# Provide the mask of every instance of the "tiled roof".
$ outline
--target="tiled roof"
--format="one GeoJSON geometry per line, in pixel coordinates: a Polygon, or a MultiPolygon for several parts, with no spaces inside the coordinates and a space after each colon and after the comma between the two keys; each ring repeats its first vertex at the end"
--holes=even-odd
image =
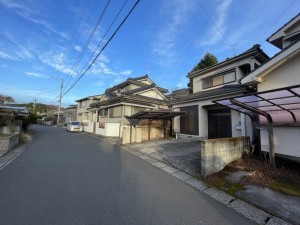
{"type": "Polygon", "coordinates": [[[287,22],[283,25],[276,31],[267,38],[266,41],[270,42],[269,41],[269,39],[283,28],[293,20],[300,15],[300,13],[299,13],[294,17],[292,18],[287,22]]]}
{"type": "Polygon", "coordinates": [[[262,63],[269,59],[269,56],[265,53],[263,51],[260,47],[260,45],[256,44],[251,48],[240,54],[231,58],[227,59],[226,60],[212,66],[205,68],[201,70],[197,70],[189,74],[190,79],[191,78],[205,73],[213,70],[231,63],[233,63],[242,59],[249,56],[249,53],[251,56],[251,54],[255,55],[256,58],[262,62],[260,63],[262,63]]]}
{"type": "Polygon", "coordinates": [[[236,84],[232,85],[226,85],[222,87],[210,90],[204,91],[199,92],[183,96],[179,99],[176,99],[172,100],[172,104],[179,103],[181,103],[195,100],[199,100],[215,98],[226,95],[240,93],[249,93],[249,92],[245,86],[239,84],[236,84]]]}
{"type": "Polygon", "coordinates": [[[90,107],[93,108],[101,106],[108,106],[114,104],[120,103],[124,103],[139,104],[147,106],[153,106],[153,104],[166,104],[166,105],[170,102],[163,100],[161,100],[144,96],[136,95],[132,94],[128,94],[126,95],[122,95],[106,100],[101,102],[97,102],[90,104],[90,107]]]}
{"type": "Polygon", "coordinates": [[[167,97],[171,99],[171,98],[175,98],[185,96],[189,94],[190,94],[190,89],[186,88],[185,89],[181,89],[173,91],[172,92],[172,93],[167,95],[167,97]]]}

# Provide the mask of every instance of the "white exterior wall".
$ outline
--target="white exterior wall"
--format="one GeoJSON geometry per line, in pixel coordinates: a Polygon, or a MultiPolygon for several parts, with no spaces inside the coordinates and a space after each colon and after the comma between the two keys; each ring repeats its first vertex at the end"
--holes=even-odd
{"type": "MultiPolygon", "coordinates": [[[[203,100],[205,101],[201,101],[183,104],[177,105],[172,106],[175,110],[173,111],[179,111],[179,107],[182,107],[194,105],[198,105],[198,115],[199,125],[198,123],[199,131],[199,137],[204,138],[208,138],[208,114],[207,110],[205,106],[213,105],[213,103],[209,100],[203,100]]],[[[231,109],[232,131],[232,137],[239,137],[243,135],[244,134],[246,134],[252,138],[252,126],[250,118],[247,119],[247,120],[243,118],[243,115],[236,111],[232,110],[231,109]],[[236,125],[239,125],[239,122],[241,122],[241,130],[236,130],[236,125]]],[[[174,117],[174,123],[173,127],[174,131],[179,133],[180,131],[180,117],[176,117],[175,119],[174,117]]]]}
{"type": "Polygon", "coordinates": [[[298,57],[291,61],[281,66],[264,77],[262,79],[262,83],[259,83],[257,86],[259,92],[279,88],[300,84],[300,56],[298,56],[298,57]]]}
{"type": "MultiPolygon", "coordinates": [[[[281,66],[264,77],[263,78],[263,82],[257,85],[259,92],[279,88],[296,85],[300,84],[300,55],[298,57],[287,63],[281,66]]],[[[300,157],[300,127],[273,127],[274,145],[275,153],[291,156],[300,157]]],[[[262,128],[260,133],[261,139],[261,150],[269,152],[268,131],[266,127],[262,128]]]]}
{"type": "MultiPolygon", "coordinates": [[[[105,128],[99,128],[99,126],[96,126],[96,134],[104,136],[113,137],[119,137],[120,135],[120,123],[105,123],[105,128]]],[[[98,123],[95,124],[98,125],[98,123]]]]}
{"type": "MultiPolygon", "coordinates": [[[[241,127],[242,120],[241,122],[241,117],[240,113],[234,110],[231,110],[231,117],[232,133],[232,137],[238,137],[242,136],[242,125],[241,127]]],[[[245,128],[245,123],[244,126],[245,128]]]]}
{"type": "Polygon", "coordinates": [[[83,130],[84,132],[93,133],[94,122],[93,124],[93,122],[89,122],[87,126],[83,126],[83,130]]]}
{"type": "MultiPolygon", "coordinates": [[[[275,153],[285,155],[297,157],[300,157],[300,131],[299,127],[274,127],[273,130],[274,141],[274,145],[275,153]]],[[[266,127],[261,129],[261,150],[264,151],[269,152],[269,146],[268,131],[266,127]]]]}

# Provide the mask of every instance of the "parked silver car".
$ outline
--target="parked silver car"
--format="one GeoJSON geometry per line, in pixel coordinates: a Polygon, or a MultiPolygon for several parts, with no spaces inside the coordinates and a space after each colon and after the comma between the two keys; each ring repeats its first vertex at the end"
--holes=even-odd
{"type": "Polygon", "coordinates": [[[75,132],[82,132],[83,130],[82,126],[80,121],[69,121],[67,125],[67,131],[73,132],[77,131],[75,132]]]}

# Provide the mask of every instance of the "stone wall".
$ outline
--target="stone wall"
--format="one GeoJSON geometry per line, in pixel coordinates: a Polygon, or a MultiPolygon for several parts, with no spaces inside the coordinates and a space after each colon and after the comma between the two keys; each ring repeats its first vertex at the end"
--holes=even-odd
{"type": "Polygon", "coordinates": [[[250,137],[236,137],[232,138],[208,139],[200,141],[201,145],[201,173],[204,177],[214,173],[221,171],[226,165],[233,161],[241,158],[244,151],[249,151],[250,141],[250,137]]]}
{"type": "Polygon", "coordinates": [[[19,134],[16,134],[8,136],[0,137],[0,152],[5,153],[7,152],[19,143],[19,134]]]}

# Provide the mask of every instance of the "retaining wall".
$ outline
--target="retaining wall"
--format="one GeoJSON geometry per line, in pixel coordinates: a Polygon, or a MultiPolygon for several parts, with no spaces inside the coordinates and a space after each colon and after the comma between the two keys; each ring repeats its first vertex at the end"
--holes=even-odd
{"type": "Polygon", "coordinates": [[[221,171],[226,165],[235,160],[241,159],[243,151],[249,151],[250,141],[250,137],[236,137],[232,138],[208,139],[200,141],[201,145],[201,173],[204,177],[214,173],[221,171]]]}
{"type": "Polygon", "coordinates": [[[4,137],[0,137],[0,152],[5,153],[7,152],[19,143],[19,134],[15,134],[13,135],[12,135],[4,137]]]}

